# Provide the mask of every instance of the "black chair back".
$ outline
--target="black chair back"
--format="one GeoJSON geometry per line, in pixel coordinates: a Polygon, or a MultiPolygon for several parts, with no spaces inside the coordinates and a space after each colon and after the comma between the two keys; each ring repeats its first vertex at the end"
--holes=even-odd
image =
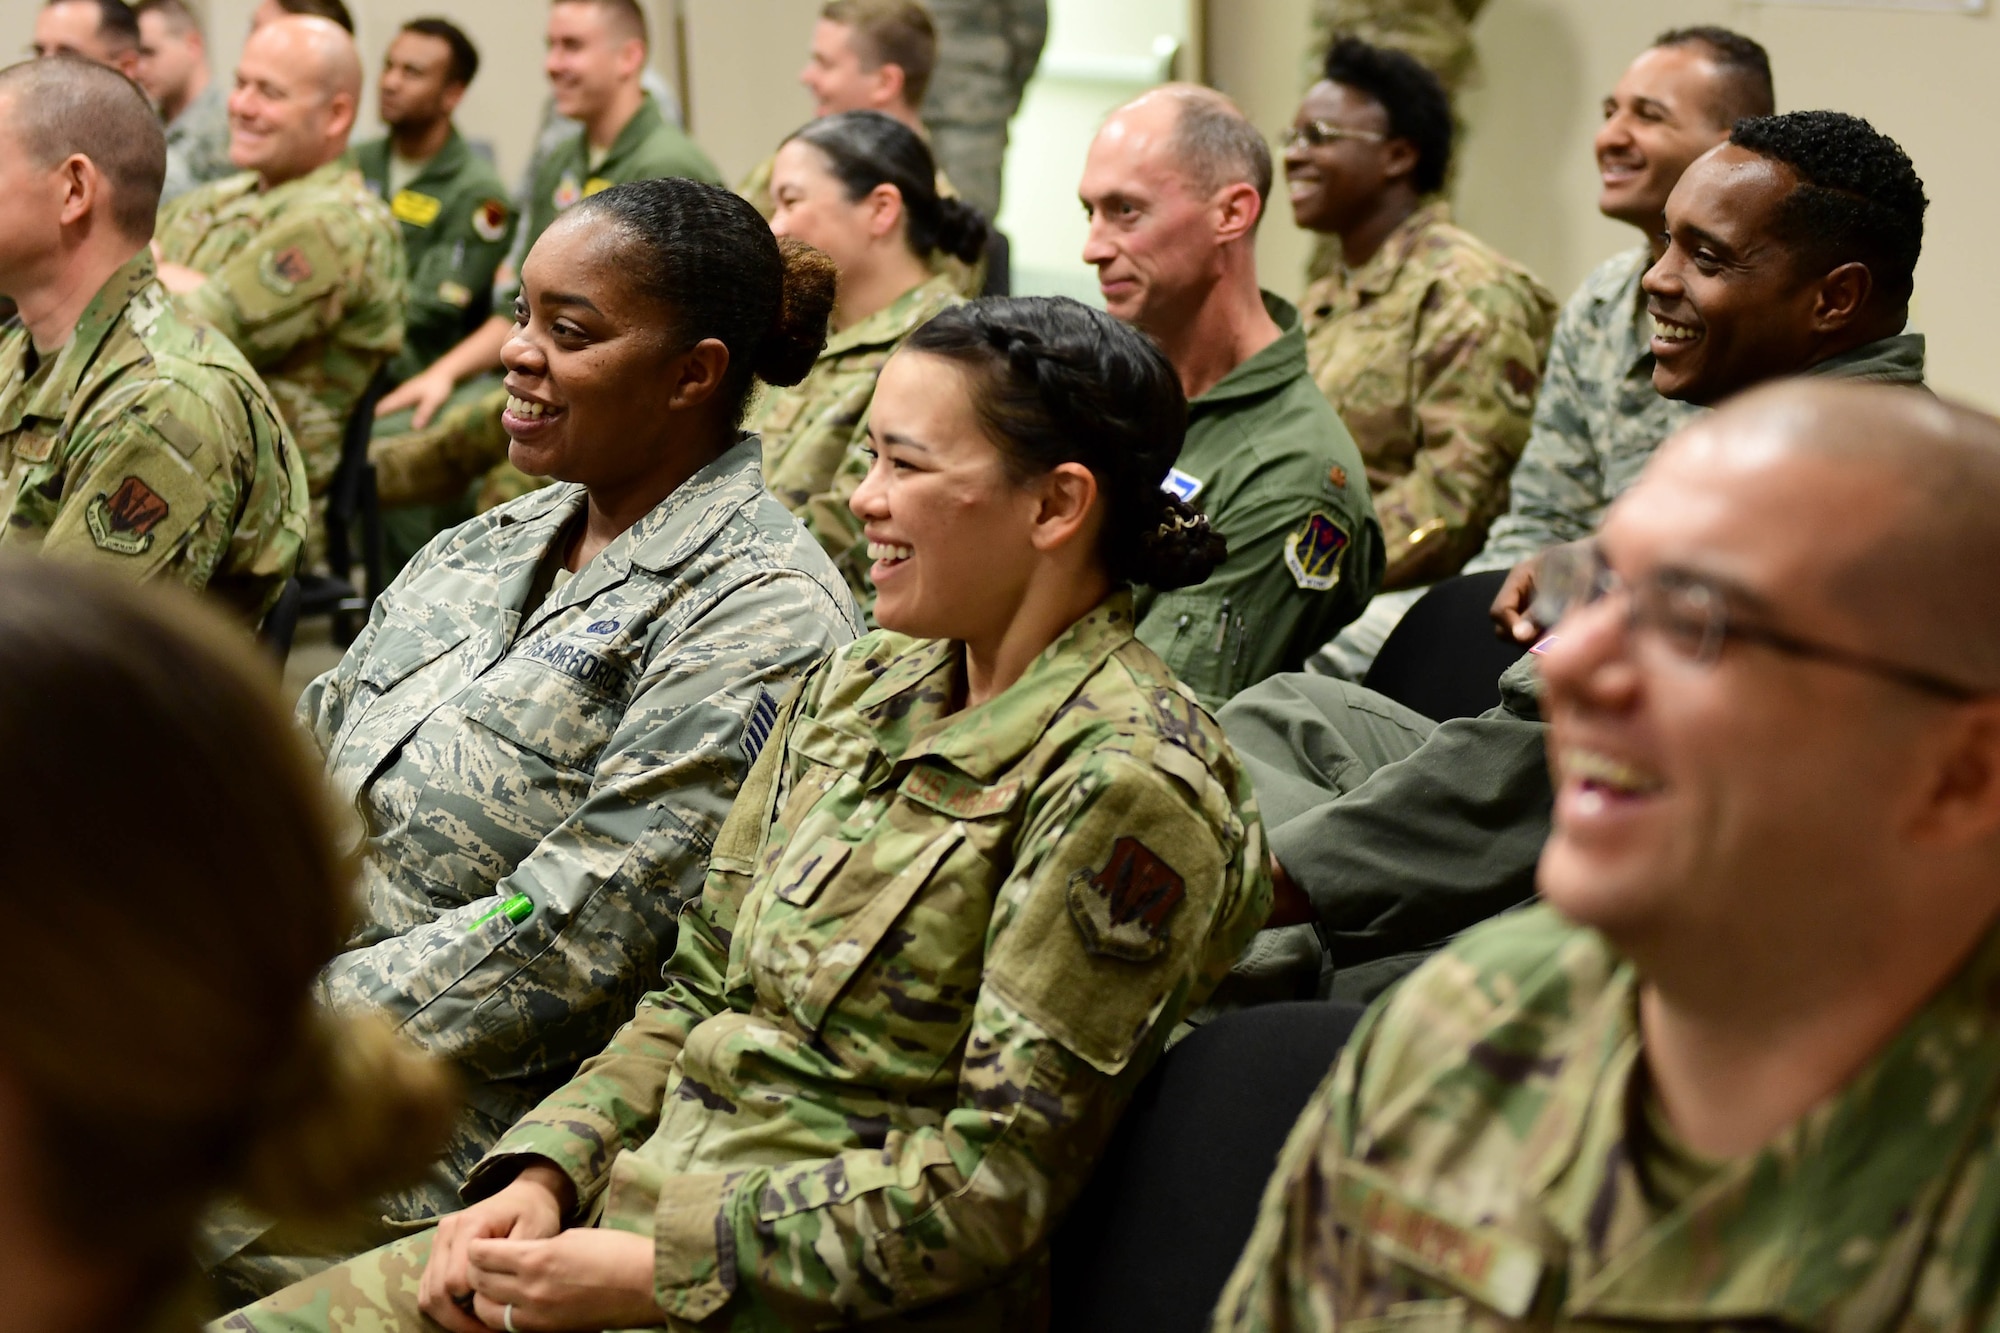
{"type": "Polygon", "coordinates": [[[1362,684],[1436,721],[1476,716],[1500,704],[1498,678],[1524,653],[1525,646],[1498,638],[1487,614],[1508,573],[1502,570],[1453,577],[1439,582],[1414,604],[1388,637],[1362,684]]]}
{"type": "Polygon", "coordinates": [[[299,578],[295,576],[288,579],[278,599],[266,614],[258,629],[257,638],[275,657],[282,668],[288,659],[300,614],[303,598],[303,590],[299,578]]]}

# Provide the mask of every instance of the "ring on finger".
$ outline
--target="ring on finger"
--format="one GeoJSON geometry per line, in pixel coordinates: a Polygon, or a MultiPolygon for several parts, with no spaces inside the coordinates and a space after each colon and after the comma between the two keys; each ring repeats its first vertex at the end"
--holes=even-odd
{"type": "Polygon", "coordinates": [[[514,1306],[510,1303],[503,1306],[503,1328],[506,1333],[518,1333],[514,1321],[514,1306]]]}

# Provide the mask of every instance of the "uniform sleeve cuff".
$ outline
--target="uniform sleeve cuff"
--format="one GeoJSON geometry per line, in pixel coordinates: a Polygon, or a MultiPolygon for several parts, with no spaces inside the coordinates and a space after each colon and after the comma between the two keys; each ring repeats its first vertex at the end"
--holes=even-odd
{"type": "Polygon", "coordinates": [[[532,1159],[546,1159],[569,1177],[576,1190],[578,1216],[589,1215],[593,1201],[603,1192],[619,1147],[614,1131],[580,1116],[566,1116],[560,1125],[527,1120],[510,1129],[469,1174],[461,1193],[467,1202],[474,1202],[503,1188],[532,1159]]]}
{"type": "Polygon", "coordinates": [[[699,1324],[723,1308],[733,1296],[737,1283],[736,1250],[730,1204],[742,1173],[670,1173],[630,1152],[619,1157],[605,1195],[604,1223],[637,1231],[650,1217],[655,1248],[655,1298],[662,1311],[677,1319],[699,1324]]]}

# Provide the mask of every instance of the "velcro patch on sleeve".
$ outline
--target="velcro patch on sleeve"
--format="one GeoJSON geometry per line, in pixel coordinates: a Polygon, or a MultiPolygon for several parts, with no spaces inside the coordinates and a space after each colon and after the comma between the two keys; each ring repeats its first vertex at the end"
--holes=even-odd
{"type": "Polygon", "coordinates": [[[501,199],[486,199],[471,212],[471,224],[476,235],[483,241],[490,243],[499,241],[505,232],[509,217],[508,207],[501,199]]]}
{"type": "Polygon", "coordinates": [[[1343,554],[1351,542],[1350,534],[1330,515],[1323,511],[1314,511],[1302,526],[1287,538],[1284,548],[1284,560],[1297,586],[1310,591],[1329,591],[1338,585],[1341,575],[1343,554]]]}
{"type": "Polygon", "coordinates": [[[86,525],[96,546],[116,554],[136,557],[148,550],[153,542],[153,530],[169,515],[169,503],[137,476],[127,476],[113,492],[96,496],[85,511],[86,525]]]}

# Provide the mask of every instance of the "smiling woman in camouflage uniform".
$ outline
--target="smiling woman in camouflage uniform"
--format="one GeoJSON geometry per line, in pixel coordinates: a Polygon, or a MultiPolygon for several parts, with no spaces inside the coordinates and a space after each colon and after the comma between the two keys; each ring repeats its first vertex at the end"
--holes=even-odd
{"type": "Polygon", "coordinates": [[[971,262],[984,252],[988,231],[985,219],[961,201],[938,195],[931,153],[916,133],[880,111],[852,111],[814,120],[786,140],[776,156],[772,174],[773,232],[808,243],[833,258],[840,274],[830,340],[804,382],[769,394],[757,414],[767,485],[829,552],[863,606],[873,601],[861,525],[847,503],[867,471],[865,443],[869,405],[882,367],[908,334],[957,301],[955,278],[932,271],[939,253],[971,262]]]}
{"type": "MultiPolygon", "coordinates": [[[[323,750],[332,782],[366,828],[362,922],[321,979],[322,996],[337,1010],[386,1012],[412,1041],[456,1064],[470,1105],[431,1180],[376,1209],[399,1221],[424,1220],[459,1205],[458,1184],[503,1131],[605,1044],[672,951],[678,909],[699,890],[713,841],[778,709],[798,678],[855,635],[854,610],[831,564],[760,484],[757,441],[736,429],[754,380],[795,381],[813,361],[832,299],[831,265],[802,245],[785,253],[750,206],[721,188],[671,178],[612,188],[579,204],[550,227],[530,252],[505,351],[513,461],[526,472],[559,480],[436,538],[388,588],[346,658],[302,696],[299,717],[323,750]]],[[[311,1271],[274,1232],[243,1252],[255,1222],[211,1233],[209,1257],[232,1252],[227,1281],[246,1300],[311,1271]]]]}
{"type": "Polygon", "coordinates": [[[866,522],[884,626],[813,673],[785,708],[718,841],[701,901],[687,911],[665,982],[599,1058],[512,1129],[470,1179],[473,1209],[224,1321],[235,1330],[483,1328],[830,1328],[869,1319],[881,1327],[1024,1328],[1034,1325],[1042,1247],[1173,1026],[1224,974],[1269,908],[1262,836],[1247,782],[1214,722],[1134,633],[1130,581],[1170,587],[1205,576],[1223,554],[1205,521],[1159,487],[1184,435],[1185,406],[1171,365],[1141,334],[1075,302],[1046,298],[975,303],[946,312],[913,336],[882,372],[869,436],[877,456],[853,503],[866,522]]]}

